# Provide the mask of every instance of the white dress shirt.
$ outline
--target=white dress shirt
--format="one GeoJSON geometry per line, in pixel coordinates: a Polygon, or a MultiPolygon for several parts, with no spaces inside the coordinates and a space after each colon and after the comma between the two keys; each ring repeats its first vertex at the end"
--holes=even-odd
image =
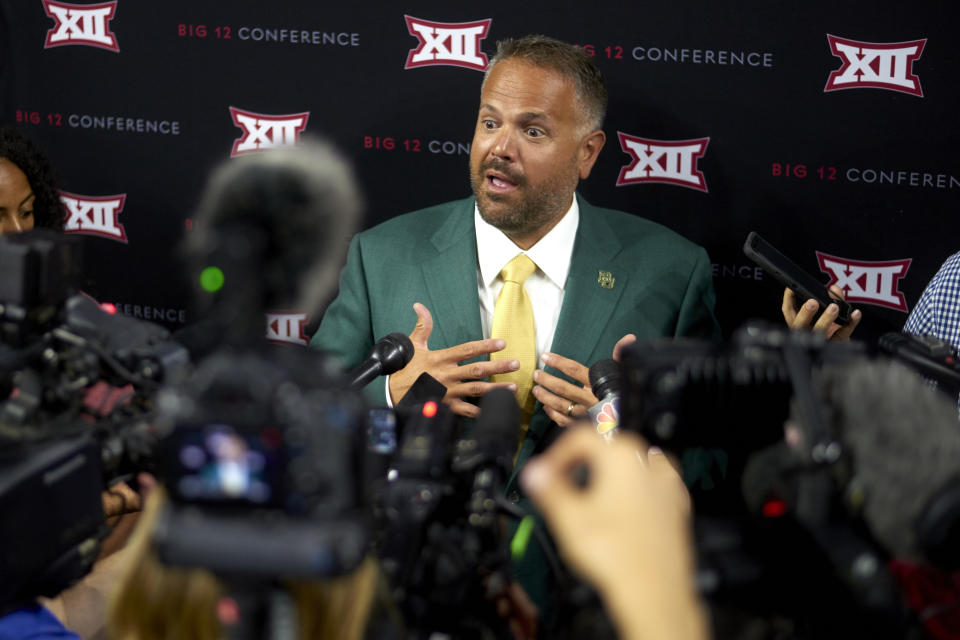
{"type": "Polygon", "coordinates": [[[483,338],[490,338],[495,303],[504,283],[499,272],[518,254],[524,253],[537,265],[537,269],[525,282],[524,287],[531,300],[534,315],[538,367],[543,368],[540,356],[550,349],[561,309],[579,218],[579,208],[575,197],[571,207],[557,224],[530,249],[523,251],[500,230],[484,221],[475,206],[475,222],[478,256],[478,290],[483,338]]]}
{"type": "MultiPolygon", "coordinates": [[[[500,272],[506,264],[520,253],[525,253],[538,267],[525,283],[524,288],[530,297],[535,318],[537,366],[542,369],[544,365],[539,357],[550,349],[561,309],[579,218],[579,207],[577,201],[573,196],[571,206],[560,221],[530,249],[523,251],[500,230],[484,221],[475,205],[474,219],[478,258],[477,280],[482,333],[485,339],[490,337],[495,302],[503,285],[500,272]]],[[[387,405],[393,407],[390,396],[388,375],[385,386],[387,405]]]]}

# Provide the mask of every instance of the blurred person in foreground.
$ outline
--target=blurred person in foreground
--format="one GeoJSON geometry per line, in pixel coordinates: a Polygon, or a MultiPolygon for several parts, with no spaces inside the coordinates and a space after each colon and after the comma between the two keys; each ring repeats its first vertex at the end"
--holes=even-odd
{"type": "MultiPolygon", "coordinates": [[[[235,604],[221,580],[210,571],[166,566],[158,558],[151,541],[161,511],[168,503],[166,492],[159,488],[150,497],[129,545],[130,551],[129,566],[117,586],[108,619],[110,638],[117,640],[154,640],[179,639],[216,640],[225,636],[225,626],[236,622],[235,604]]],[[[296,604],[299,623],[299,639],[335,638],[347,640],[363,638],[379,579],[376,562],[368,557],[360,567],[344,577],[322,581],[297,580],[287,584],[296,604]]]]}

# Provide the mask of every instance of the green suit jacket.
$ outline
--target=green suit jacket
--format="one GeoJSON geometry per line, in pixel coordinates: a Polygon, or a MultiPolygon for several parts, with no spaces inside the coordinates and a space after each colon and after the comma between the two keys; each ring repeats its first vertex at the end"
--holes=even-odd
{"type": "MultiPolygon", "coordinates": [[[[705,250],[661,225],[627,213],[592,206],[578,195],[580,216],[564,298],[551,350],[588,366],[611,355],[615,342],[627,333],[635,333],[640,340],[670,336],[718,337],[719,329],[715,319],[711,266],[705,250]],[[599,277],[606,271],[613,279],[599,277]]],[[[311,344],[339,357],[345,368],[351,368],[365,359],[376,340],[392,332],[411,333],[416,321],[413,302],[422,302],[433,314],[434,328],[427,346],[434,351],[482,338],[477,281],[478,268],[473,197],[399,216],[353,237],[337,295],[326,312],[311,344]]],[[[516,501],[521,500],[515,476],[527,459],[554,438],[557,429],[538,402],[506,492],[516,501]]],[[[541,588],[523,579],[524,566],[514,568],[533,600],[542,606],[546,597],[541,588]]],[[[369,385],[368,397],[379,406],[386,402],[382,377],[369,385]]],[[[530,565],[533,572],[543,572],[542,559],[535,554],[521,565],[530,565]]]]}

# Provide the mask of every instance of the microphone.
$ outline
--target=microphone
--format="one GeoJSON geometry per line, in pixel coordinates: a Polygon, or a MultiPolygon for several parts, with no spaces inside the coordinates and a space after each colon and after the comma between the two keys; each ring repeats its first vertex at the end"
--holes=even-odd
{"type": "Polygon", "coordinates": [[[380,339],[374,346],[369,357],[349,373],[350,387],[356,389],[364,387],[375,378],[381,375],[389,375],[398,371],[408,364],[414,355],[414,348],[408,336],[398,332],[394,332],[380,339]]]}
{"type": "Polygon", "coordinates": [[[185,253],[193,288],[191,322],[206,321],[189,340],[204,353],[212,353],[225,344],[242,347],[263,343],[265,335],[264,315],[271,309],[314,311],[334,292],[347,243],[341,241],[355,230],[361,209],[361,197],[353,172],[337,150],[328,143],[306,140],[294,147],[282,147],[229,160],[219,165],[209,178],[196,210],[197,228],[185,238],[185,253]]]}
{"type": "Polygon", "coordinates": [[[495,388],[484,395],[479,404],[480,414],[476,420],[474,433],[478,451],[488,460],[496,462],[506,473],[512,468],[514,454],[518,444],[520,417],[520,409],[513,392],[502,388],[495,388]]]}
{"type": "Polygon", "coordinates": [[[473,471],[473,480],[469,504],[469,523],[477,529],[491,533],[497,530],[497,512],[496,501],[513,464],[513,457],[518,445],[520,418],[520,409],[513,392],[502,388],[496,388],[484,395],[479,403],[480,413],[476,421],[472,441],[461,441],[454,464],[455,468],[473,471]]]}
{"type": "Polygon", "coordinates": [[[613,437],[619,424],[619,410],[621,391],[621,373],[619,363],[609,358],[597,362],[589,368],[589,378],[593,394],[600,400],[588,409],[588,413],[598,433],[608,438],[613,437]]]}
{"type": "Polygon", "coordinates": [[[948,393],[956,393],[960,388],[960,359],[957,355],[957,349],[948,343],[933,336],[918,336],[897,332],[889,332],[878,338],[878,345],[881,350],[908,364],[925,376],[931,378],[944,386],[948,393]]]}
{"type": "MultiPolygon", "coordinates": [[[[956,539],[947,539],[960,533],[960,490],[956,462],[960,457],[960,432],[958,428],[956,404],[924,381],[915,371],[896,361],[868,361],[823,369],[815,380],[825,411],[826,420],[850,467],[843,480],[843,495],[848,507],[860,515],[875,539],[895,558],[923,558],[943,569],[952,570],[960,567],[960,554],[944,552],[957,547],[956,539]]],[[[806,436],[806,425],[794,419],[806,436]]]]}

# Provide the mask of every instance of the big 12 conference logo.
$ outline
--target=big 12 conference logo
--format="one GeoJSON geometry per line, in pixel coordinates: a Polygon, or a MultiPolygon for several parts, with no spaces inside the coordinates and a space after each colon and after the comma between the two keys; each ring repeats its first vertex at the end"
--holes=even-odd
{"type": "Polygon", "coordinates": [[[309,321],[307,313],[270,312],[266,314],[266,337],[268,341],[276,343],[289,343],[301,345],[307,345],[309,341],[305,334],[305,326],[309,321]]]}
{"type": "Polygon", "coordinates": [[[90,235],[108,238],[126,244],[128,241],[124,226],[118,219],[125,203],[126,194],[122,194],[107,196],[89,196],[60,191],[60,199],[66,211],[67,215],[64,229],[66,233],[90,235]]]}
{"type": "Polygon", "coordinates": [[[705,192],[708,191],[704,176],[698,167],[698,161],[704,155],[710,138],[670,141],[649,139],[618,132],[621,149],[632,157],[632,161],[629,165],[622,167],[616,185],[620,186],[643,183],[662,183],[682,186],[705,192]]]}
{"type": "Polygon", "coordinates": [[[67,45],[81,45],[101,48],[115,52],[119,51],[116,35],[107,25],[116,13],[118,0],[97,4],[82,5],[57,2],[53,0],[41,0],[46,14],[56,22],[55,26],[47,32],[44,48],[49,48],[67,45]]]}
{"type": "Polygon", "coordinates": [[[880,88],[924,97],[919,79],[913,71],[913,64],[922,54],[927,39],[894,43],[871,43],[845,39],[828,34],[827,38],[832,54],[843,61],[842,66],[829,75],[824,92],[858,88],[880,88]]]}
{"type": "Polygon", "coordinates": [[[419,39],[419,45],[408,52],[404,68],[409,69],[418,67],[435,65],[456,66],[482,71],[486,69],[488,62],[488,56],[480,50],[480,43],[487,35],[492,19],[461,23],[444,23],[428,21],[404,15],[409,34],[419,39]]]}
{"type": "Polygon", "coordinates": [[[831,279],[827,286],[837,285],[842,289],[848,302],[860,302],[888,308],[903,312],[908,311],[904,295],[899,290],[899,281],[906,274],[913,259],[869,262],[850,260],[816,251],[821,271],[830,275],[831,279]]]}
{"type": "Polygon", "coordinates": [[[229,110],[234,124],[243,131],[242,135],[235,140],[232,148],[231,157],[282,147],[296,145],[299,141],[300,135],[306,127],[310,112],[280,115],[268,115],[243,110],[230,106],[229,110]]]}

